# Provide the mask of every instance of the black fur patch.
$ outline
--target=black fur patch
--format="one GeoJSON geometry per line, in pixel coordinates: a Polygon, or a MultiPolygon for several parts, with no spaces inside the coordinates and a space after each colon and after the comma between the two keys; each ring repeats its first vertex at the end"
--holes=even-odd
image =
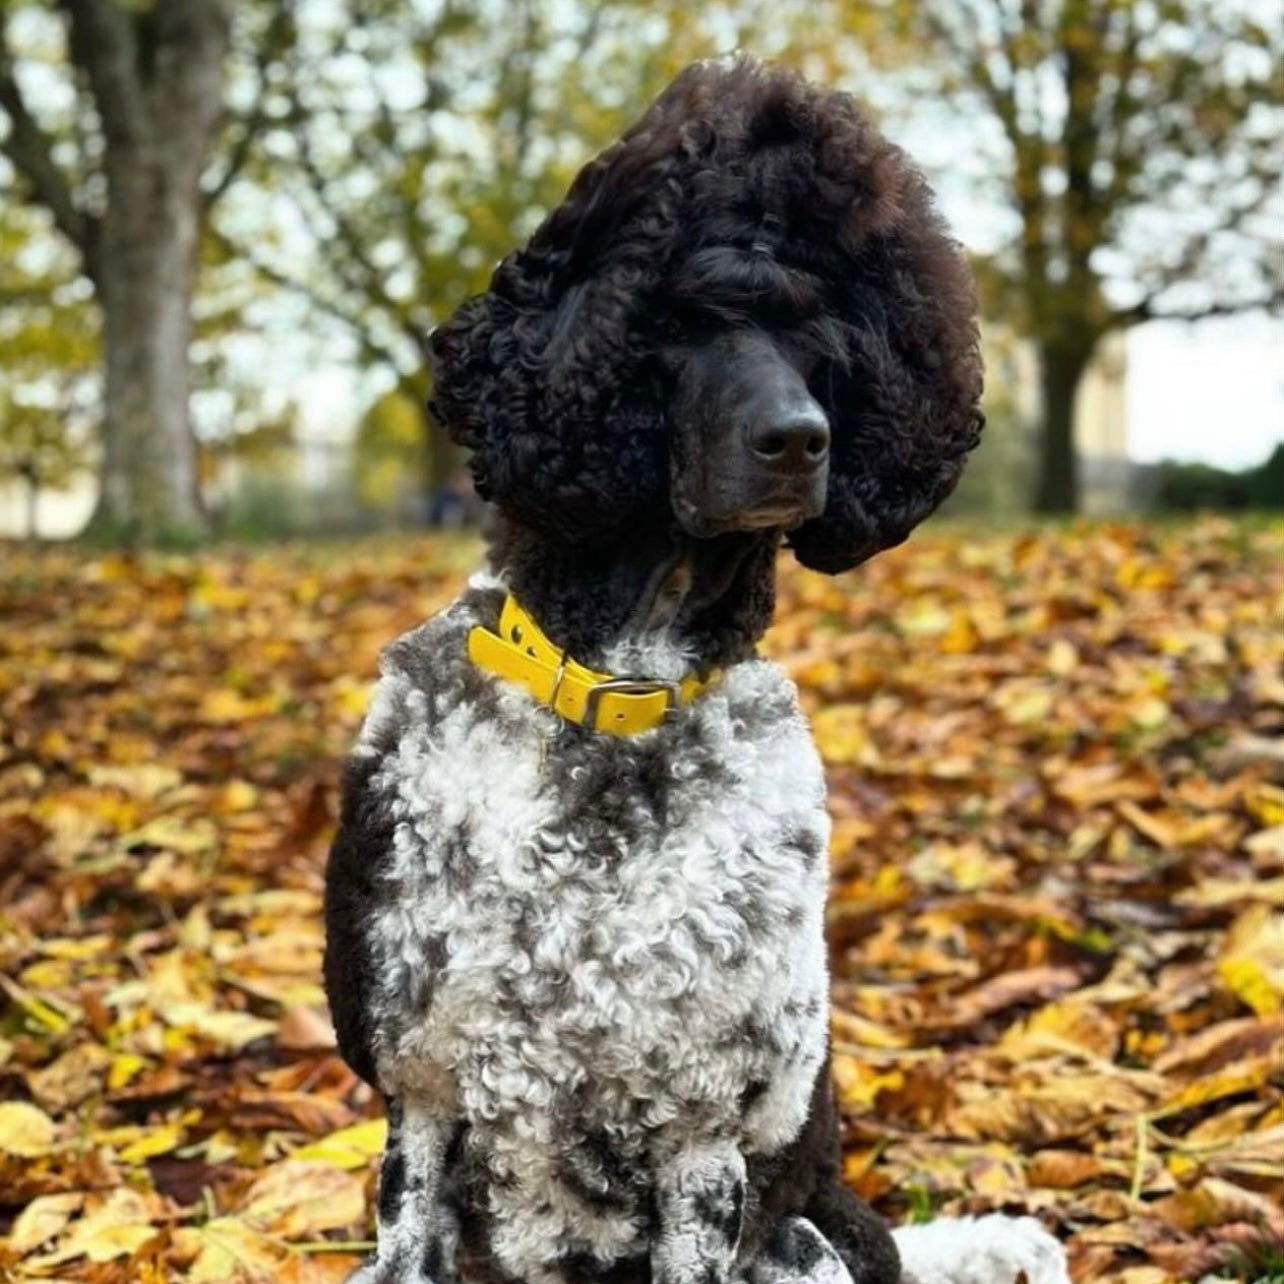
{"type": "Polygon", "coordinates": [[[793,1219],[780,1226],[768,1242],[768,1253],[778,1264],[798,1272],[808,1271],[824,1258],[824,1249],[815,1232],[802,1222],[793,1219]]]}
{"type": "Polygon", "coordinates": [[[380,1221],[390,1226],[398,1219],[402,1197],[406,1188],[406,1166],[404,1156],[399,1148],[392,1148],[385,1153],[381,1167],[378,1192],[378,1213],[380,1221]]]}
{"type": "Polygon", "coordinates": [[[693,1200],[695,1213],[702,1222],[721,1236],[724,1241],[733,1245],[739,1240],[744,1207],[744,1194],[743,1183],[727,1172],[715,1183],[698,1193],[693,1200]]]}

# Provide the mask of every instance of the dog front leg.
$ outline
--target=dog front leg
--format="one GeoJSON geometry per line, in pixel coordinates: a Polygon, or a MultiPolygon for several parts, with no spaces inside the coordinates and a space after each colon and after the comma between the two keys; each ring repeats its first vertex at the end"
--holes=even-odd
{"type": "Polygon", "coordinates": [[[658,1164],[656,1176],[660,1236],[652,1254],[652,1272],[655,1284],[736,1284],[735,1263],[742,1227],[745,1193],[745,1162],[738,1148],[731,1140],[686,1146],[658,1164]]]}
{"type": "Polygon", "coordinates": [[[410,1097],[388,1102],[388,1138],[380,1172],[377,1207],[378,1242],[375,1256],[350,1277],[349,1284],[455,1284],[459,1229],[456,1214],[446,1198],[446,1158],[458,1121],[437,1103],[427,1105],[410,1097]]]}

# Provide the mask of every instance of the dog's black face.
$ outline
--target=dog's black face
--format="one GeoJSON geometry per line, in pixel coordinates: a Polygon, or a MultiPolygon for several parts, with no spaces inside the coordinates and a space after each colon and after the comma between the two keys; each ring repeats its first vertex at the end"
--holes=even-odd
{"type": "Polygon", "coordinates": [[[697,344],[683,343],[666,349],[661,356],[675,383],[670,438],[670,500],[678,523],[690,536],[705,538],[730,532],[773,528],[791,530],[824,511],[831,432],[825,411],[808,390],[804,374],[771,334],[754,330],[732,330],[697,344]]]}

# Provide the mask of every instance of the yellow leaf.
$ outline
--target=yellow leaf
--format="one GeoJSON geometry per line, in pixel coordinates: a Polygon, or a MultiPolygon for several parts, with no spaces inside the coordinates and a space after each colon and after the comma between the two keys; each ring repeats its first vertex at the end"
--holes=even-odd
{"type": "Polygon", "coordinates": [[[90,1262],[100,1263],[131,1255],[157,1233],[153,1227],[146,1225],[126,1225],[107,1225],[97,1228],[92,1237],[82,1237],[77,1241],[78,1255],[84,1255],[90,1262]]]}
{"type": "Polygon", "coordinates": [[[335,706],[338,712],[345,714],[355,720],[364,717],[368,707],[371,694],[374,688],[374,682],[356,682],[348,677],[334,683],[331,689],[335,699],[335,706]]]}
{"type": "Polygon", "coordinates": [[[247,1193],[244,1215],[247,1220],[275,1234],[288,1238],[297,1238],[362,1223],[365,1215],[365,1198],[362,1182],[356,1177],[332,1165],[291,1159],[276,1164],[262,1173],[247,1193]]]}
{"type": "Polygon", "coordinates": [[[157,1233],[151,1221],[162,1214],[157,1197],[122,1187],[113,1190],[99,1206],[76,1223],[52,1252],[29,1260],[28,1265],[31,1270],[41,1270],[80,1257],[99,1263],[130,1256],[157,1233]]]}
{"type": "Polygon", "coordinates": [[[1284,993],[1261,962],[1250,957],[1235,957],[1220,961],[1217,971],[1220,979],[1239,999],[1260,1016],[1264,1016],[1284,1010],[1284,993]]]}
{"type": "Polygon", "coordinates": [[[857,1014],[837,1009],[832,1014],[832,1031],[835,1040],[868,1048],[891,1050],[905,1048],[909,1042],[906,1036],[857,1014]]]}
{"type": "Polygon", "coordinates": [[[929,844],[908,863],[907,872],[918,886],[926,888],[938,887],[960,891],[988,891],[1011,883],[1015,865],[1011,858],[993,854],[980,843],[972,841],[956,844],[941,841],[929,844]]]}
{"type": "Polygon", "coordinates": [[[104,953],[112,948],[113,938],[105,934],[99,934],[87,937],[47,940],[40,943],[40,952],[51,958],[73,961],[83,961],[103,958],[104,953]]]}
{"type": "Polygon", "coordinates": [[[238,778],[229,781],[223,786],[218,799],[218,807],[225,815],[248,811],[258,806],[260,802],[260,792],[247,781],[238,778]]]}
{"type": "Polygon", "coordinates": [[[186,1134],[186,1128],[177,1124],[170,1124],[158,1127],[150,1127],[136,1140],[125,1146],[118,1153],[119,1159],[126,1164],[137,1165],[148,1159],[174,1150],[181,1144],[186,1134]]]}
{"type": "Polygon", "coordinates": [[[176,1238],[181,1246],[195,1252],[195,1259],[184,1277],[190,1284],[224,1284],[241,1279],[271,1281],[280,1278],[283,1253],[281,1246],[268,1237],[235,1218],[225,1217],[215,1219],[198,1228],[184,1228],[176,1238]]]}
{"type": "MultiPolygon", "coordinates": [[[[64,1033],[71,1025],[70,1020],[38,996],[32,993],[0,972],[0,988],[7,992],[13,1002],[31,1017],[49,1030],[56,1034],[64,1033]]],[[[75,1015],[80,1015],[73,1009],[75,1015]]]]}
{"type": "Polygon", "coordinates": [[[896,625],[902,633],[910,637],[933,636],[946,633],[951,624],[951,614],[937,601],[926,596],[912,601],[896,614],[896,625]]]}
{"type": "Polygon", "coordinates": [[[254,698],[247,698],[235,691],[224,688],[217,688],[205,694],[200,707],[200,717],[207,722],[222,723],[234,723],[262,717],[278,712],[280,701],[272,694],[254,698]]]}
{"type": "Polygon", "coordinates": [[[868,762],[871,749],[867,728],[868,713],[861,705],[841,704],[828,707],[818,712],[813,719],[813,730],[817,744],[824,758],[831,763],[868,762]]]}
{"type": "Polygon", "coordinates": [[[188,855],[200,855],[211,851],[217,843],[217,830],[212,822],[203,818],[188,819],[174,815],[162,815],[122,838],[122,842],[127,847],[152,846],[188,855]]]}
{"type": "Polygon", "coordinates": [[[293,1158],[302,1161],[314,1161],[347,1170],[365,1167],[371,1159],[381,1154],[386,1144],[387,1126],[385,1119],[371,1119],[336,1131],[294,1152],[293,1158]]]}
{"type": "Polygon", "coordinates": [[[832,1069],[835,1085],[840,1102],[846,1107],[855,1110],[868,1110],[874,1105],[878,1095],[884,1089],[896,1090],[904,1086],[904,1074],[898,1070],[884,1072],[872,1069],[858,1058],[837,1053],[833,1058],[832,1069]]]}
{"type": "Polygon", "coordinates": [[[142,763],[128,766],[118,765],[97,765],[91,767],[88,774],[90,782],[96,787],[117,789],[145,800],[152,800],[182,784],[182,774],[174,768],[156,763],[142,763]]]}
{"type": "Polygon", "coordinates": [[[1167,1100],[1159,1111],[1154,1113],[1157,1118],[1179,1113],[1195,1106],[1201,1106],[1213,1101],[1259,1089],[1269,1082],[1275,1070],[1275,1060],[1271,1055],[1254,1057],[1246,1062],[1239,1062],[1213,1075],[1202,1076],[1192,1081],[1167,1100]]]}
{"type": "Polygon", "coordinates": [[[114,1055],[108,1071],[107,1084],[110,1091],[115,1092],[126,1086],[130,1082],[149,1064],[147,1059],[132,1053],[127,1052],[114,1055]]]}
{"type": "Polygon", "coordinates": [[[48,1154],[53,1150],[56,1131],[54,1122],[40,1107],[24,1102],[1,1102],[0,1107],[0,1152],[22,1157],[33,1158],[48,1154]]]}
{"type": "Polygon", "coordinates": [[[7,1245],[10,1251],[20,1255],[25,1255],[60,1233],[83,1204],[85,1198],[82,1192],[39,1196],[31,1201],[17,1216],[8,1236],[7,1245]]]}
{"type": "Polygon", "coordinates": [[[1020,1061],[1051,1053],[1079,1053],[1106,1060],[1113,1059],[1118,1045],[1119,1033],[1110,1015],[1096,1006],[1074,997],[1047,1004],[1032,1015],[1026,1022],[1013,1025],[1003,1036],[999,1045],[1008,1055],[1020,1061]]]}
{"type": "Polygon", "coordinates": [[[1256,904],[1241,913],[1228,931],[1223,955],[1218,965],[1218,976],[1244,1003],[1260,1016],[1284,1010],[1284,914],[1272,912],[1268,905],[1256,904]]]}
{"type": "Polygon", "coordinates": [[[1284,825],[1284,787],[1263,783],[1247,791],[1244,801],[1247,809],[1264,828],[1284,825]]]}
{"type": "MultiPolygon", "coordinates": [[[[212,1010],[198,1003],[178,1001],[165,1004],[159,1008],[159,1014],[175,1033],[198,1036],[229,1050],[236,1050],[259,1039],[269,1037],[276,1032],[277,1022],[256,1017],[244,1012],[212,1010]]],[[[181,1039],[176,1046],[181,1047],[181,1039]]]]}
{"type": "Polygon", "coordinates": [[[1047,686],[1034,680],[1015,680],[1004,684],[993,694],[992,701],[1012,724],[1020,726],[1030,725],[1045,720],[1051,712],[1053,703],[1053,691],[1047,686]]]}
{"type": "Polygon", "coordinates": [[[1170,713],[1169,705],[1164,701],[1153,696],[1141,699],[1131,707],[1131,720],[1136,727],[1143,730],[1154,730],[1164,725],[1168,720],[1170,713]]]}
{"type": "Polygon", "coordinates": [[[1047,666],[1050,672],[1059,677],[1065,677],[1072,673],[1079,664],[1079,654],[1075,646],[1065,638],[1057,638],[1052,644],[1048,651],[1047,666]]]}

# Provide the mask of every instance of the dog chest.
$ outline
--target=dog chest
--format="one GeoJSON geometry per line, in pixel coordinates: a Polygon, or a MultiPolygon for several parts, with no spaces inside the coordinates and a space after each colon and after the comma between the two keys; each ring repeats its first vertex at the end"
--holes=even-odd
{"type": "Polygon", "coordinates": [[[405,674],[389,676],[401,711],[395,737],[375,727],[388,746],[376,779],[396,820],[394,847],[379,872],[382,908],[371,926],[381,963],[381,1065],[399,1079],[426,1062],[449,1071],[466,1114],[477,1120],[539,1110],[586,1112],[585,1084],[608,1114],[648,1102],[657,1115],[699,1102],[729,1113],[740,1110],[748,1084],[779,1078],[783,1067],[813,1068],[823,1039],[825,975],[822,932],[827,832],[820,765],[786,677],[764,662],[741,665],[670,725],[630,741],[565,729],[519,691],[499,685],[479,700],[473,671],[438,662],[429,690],[405,674]]]}

